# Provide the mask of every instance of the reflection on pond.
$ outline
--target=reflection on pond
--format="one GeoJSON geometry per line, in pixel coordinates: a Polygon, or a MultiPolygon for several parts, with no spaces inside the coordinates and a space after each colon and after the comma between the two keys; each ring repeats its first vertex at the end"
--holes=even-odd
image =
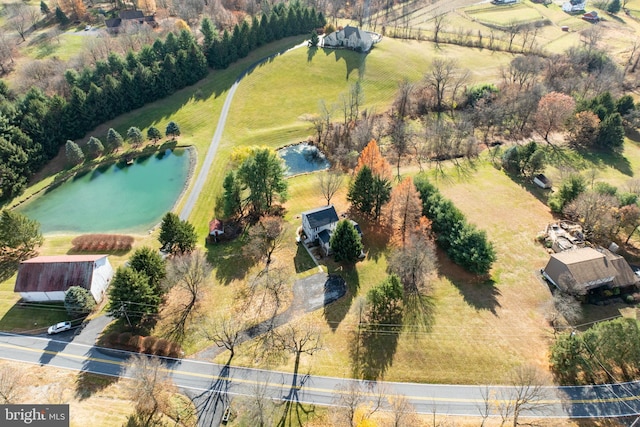
{"type": "Polygon", "coordinates": [[[294,145],[288,146],[278,150],[278,154],[285,162],[287,169],[285,175],[290,176],[329,168],[330,164],[323,153],[316,147],[307,143],[301,143],[294,145]]]}
{"type": "Polygon", "coordinates": [[[184,150],[167,150],[159,154],[137,158],[130,166],[124,161],[100,166],[82,173],[15,209],[40,222],[43,233],[62,232],[81,233],[126,231],[131,232],[144,232],[159,222],[164,214],[171,209],[184,188],[188,176],[189,166],[189,153],[184,150]]]}

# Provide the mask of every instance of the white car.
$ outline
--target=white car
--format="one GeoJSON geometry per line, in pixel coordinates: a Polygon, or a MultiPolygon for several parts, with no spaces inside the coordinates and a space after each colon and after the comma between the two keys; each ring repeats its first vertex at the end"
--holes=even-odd
{"type": "Polygon", "coordinates": [[[47,331],[48,335],[56,334],[61,332],[70,330],[71,328],[71,323],[70,321],[66,321],[64,322],[60,322],[56,324],[49,327],[47,331]]]}

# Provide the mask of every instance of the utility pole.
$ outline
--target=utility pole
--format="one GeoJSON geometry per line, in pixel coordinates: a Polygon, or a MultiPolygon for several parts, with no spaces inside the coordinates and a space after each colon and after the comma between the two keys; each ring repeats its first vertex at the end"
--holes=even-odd
{"type": "Polygon", "coordinates": [[[125,303],[121,301],[121,311],[124,315],[126,319],[129,326],[130,327],[132,327],[132,325],[128,316],[126,309],[126,305],[125,303]]]}

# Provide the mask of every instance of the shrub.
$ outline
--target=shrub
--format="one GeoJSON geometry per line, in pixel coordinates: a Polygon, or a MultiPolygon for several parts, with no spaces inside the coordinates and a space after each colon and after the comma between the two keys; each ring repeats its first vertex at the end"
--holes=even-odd
{"type": "Polygon", "coordinates": [[[128,346],[132,336],[133,335],[129,332],[123,332],[122,334],[121,332],[118,338],[118,344],[125,346],[128,346]]]}
{"type": "Polygon", "coordinates": [[[145,340],[144,341],[142,351],[146,354],[155,354],[156,347],[157,341],[158,343],[158,338],[154,336],[148,336],[143,339],[145,340]]]}
{"type": "Polygon", "coordinates": [[[171,348],[171,342],[166,339],[159,339],[156,343],[155,349],[155,353],[153,354],[156,354],[160,356],[169,356],[171,348]]]}
{"type": "Polygon", "coordinates": [[[413,181],[419,193],[423,204],[423,215],[432,221],[432,229],[437,235],[437,242],[453,262],[461,266],[470,272],[480,275],[487,274],[496,257],[492,243],[488,241],[484,232],[476,229],[473,225],[467,223],[465,218],[461,211],[456,208],[451,201],[444,198],[439,192],[436,187],[423,176],[419,176],[413,181]]]}
{"type": "Polygon", "coordinates": [[[78,252],[114,251],[127,251],[131,250],[134,240],[132,236],[113,234],[89,234],[76,237],[72,241],[72,250],[78,252]]]}
{"type": "Polygon", "coordinates": [[[129,346],[132,351],[140,352],[142,349],[143,343],[145,338],[139,335],[133,335],[129,342],[129,346]]]}
{"type": "Polygon", "coordinates": [[[65,296],[64,305],[68,315],[72,317],[80,317],[88,314],[95,308],[96,304],[93,296],[90,291],[80,286],[71,286],[68,290],[65,296]]]}
{"type": "Polygon", "coordinates": [[[172,342],[170,346],[169,354],[169,357],[178,358],[182,357],[183,351],[180,345],[172,342]]]}
{"type": "Polygon", "coordinates": [[[118,343],[119,339],[119,333],[115,332],[111,332],[104,337],[104,341],[110,345],[114,345],[118,343]]]}

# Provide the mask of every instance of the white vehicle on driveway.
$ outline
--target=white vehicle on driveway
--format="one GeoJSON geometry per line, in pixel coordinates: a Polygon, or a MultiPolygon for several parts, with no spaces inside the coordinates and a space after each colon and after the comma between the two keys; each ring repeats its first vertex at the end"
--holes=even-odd
{"type": "Polygon", "coordinates": [[[70,321],[66,321],[64,322],[60,322],[56,324],[49,327],[47,331],[48,335],[56,334],[61,332],[70,330],[71,328],[71,323],[70,321]]]}

